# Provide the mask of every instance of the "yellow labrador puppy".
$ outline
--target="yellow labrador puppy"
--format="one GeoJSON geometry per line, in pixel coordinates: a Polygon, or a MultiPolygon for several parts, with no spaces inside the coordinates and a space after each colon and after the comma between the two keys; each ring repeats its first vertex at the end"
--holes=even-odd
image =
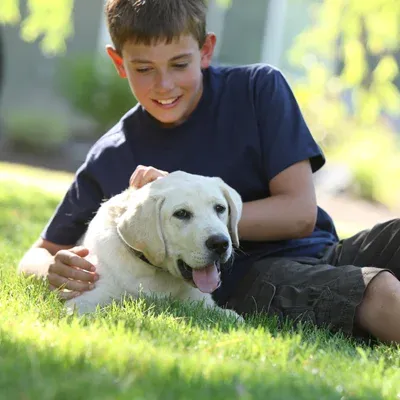
{"type": "MultiPolygon", "coordinates": [[[[71,311],[75,310],[80,314],[94,311],[98,305],[103,306],[127,294],[134,297],[142,293],[150,295],[171,296],[182,300],[203,301],[205,306],[216,307],[211,294],[220,284],[220,264],[228,261],[233,255],[233,245],[239,246],[238,225],[242,209],[242,202],[238,193],[219,178],[199,176],[178,171],[148,184],[137,190],[130,188],[103,203],[89,225],[81,243],[90,250],[90,258],[95,264],[100,277],[94,289],[66,302],[67,308],[71,311]]],[[[217,308],[223,312],[241,319],[233,310],[224,310],[217,308]]]]}

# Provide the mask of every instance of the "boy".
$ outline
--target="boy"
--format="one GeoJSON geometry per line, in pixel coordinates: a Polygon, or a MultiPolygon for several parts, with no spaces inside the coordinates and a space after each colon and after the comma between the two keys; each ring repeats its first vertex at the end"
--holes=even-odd
{"type": "Polygon", "coordinates": [[[63,297],[79,295],[82,291],[91,289],[98,278],[94,266],[84,259],[89,250],[75,246],[102,201],[124,190],[130,184],[139,187],[156,178],[178,169],[193,173],[220,177],[240,193],[244,202],[243,214],[239,226],[241,247],[232,266],[223,270],[222,285],[213,295],[218,304],[232,308],[243,314],[261,311],[295,320],[306,318],[319,326],[329,326],[332,330],[357,335],[369,334],[388,342],[400,342],[400,284],[397,278],[400,274],[400,222],[392,221],[343,241],[339,241],[332,220],[316,203],[312,173],[323,166],[325,158],[309,132],[292,92],[281,73],[270,66],[262,65],[217,68],[210,66],[216,39],[213,34],[207,34],[205,25],[206,11],[205,0],[108,0],[106,7],[107,22],[114,47],[108,46],[107,51],[121,77],[126,78],[139,103],[93,146],[72,185],[38,240],[22,259],[19,268],[21,272],[46,277],[52,290],[65,285],[73,294],[60,293],[63,297]]]}

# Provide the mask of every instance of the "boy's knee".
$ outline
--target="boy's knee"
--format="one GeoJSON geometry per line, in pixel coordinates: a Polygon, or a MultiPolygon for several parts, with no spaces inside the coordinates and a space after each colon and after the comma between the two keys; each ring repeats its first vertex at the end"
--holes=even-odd
{"type": "Polygon", "coordinates": [[[394,297],[400,298],[400,282],[394,275],[387,271],[383,271],[376,276],[370,283],[367,287],[365,293],[364,299],[375,302],[381,302],[385,301],[394,297]]]}
{"type": "Polygon", "coordinates": [[[391,310],[392,312],[394,306],[400,308],[400,283],[398,279],[388,271],[383,271],[374,278],[372,280],[367,287],[362,301],[357,310],[356,320],[361,326],[368,325],[370,321],[376,318],[378,319],[384,315],[385,311],[391,310]]]}

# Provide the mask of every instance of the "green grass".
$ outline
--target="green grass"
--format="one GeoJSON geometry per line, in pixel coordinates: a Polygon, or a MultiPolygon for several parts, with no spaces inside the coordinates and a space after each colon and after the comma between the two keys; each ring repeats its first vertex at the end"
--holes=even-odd
{"type": "Polygon", "coordinates": [[[288,326],[279,331],[273,320],[257,317],[238,327],[230,320],[192,305],[171,301],[134,300],[126,299],[122,305],[115,304],[89,317],[81,318],[66,316],[60,302],[39,282],[18,277],[14,268],[23,253],[40,232],[71,179],[71,175],[57,175],[44,171],[19,169],[0,163],[0,230],[2,239],[0,243],[0,399],[191,399],[375,399],[400,399],[400,359],[398,348],[381,345],[370,347],[327,332],[308,327],[294,331],[288,326]],[[54,194],[45,188],[56,188],[54,194]]]}

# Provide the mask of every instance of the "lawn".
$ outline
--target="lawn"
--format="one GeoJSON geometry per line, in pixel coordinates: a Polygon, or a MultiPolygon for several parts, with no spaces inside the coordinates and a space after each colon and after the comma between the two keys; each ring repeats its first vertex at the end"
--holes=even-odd
{"type": "Polygon", "coordinates": [[[127,299],[122,305],[115,304],[87,318],[67,317],[61,303],[40,283],[30,279],[23,279],[16,275],[15,266],[23,253],[40,232],[71,179],[70,175],[0,164],[0,277],[1,281],[0,304],[0,399],[11,399],[186,399],[343,399],[400,399],[400,360],[398,348],[381,345],[369,346],[320,330],[307,327],[293,331],[289,326],[279,331],[274,322],[265,318],[255,318],[238,327],[231,321],[195,306],[171,301],[133,300],[127,299]]]}

